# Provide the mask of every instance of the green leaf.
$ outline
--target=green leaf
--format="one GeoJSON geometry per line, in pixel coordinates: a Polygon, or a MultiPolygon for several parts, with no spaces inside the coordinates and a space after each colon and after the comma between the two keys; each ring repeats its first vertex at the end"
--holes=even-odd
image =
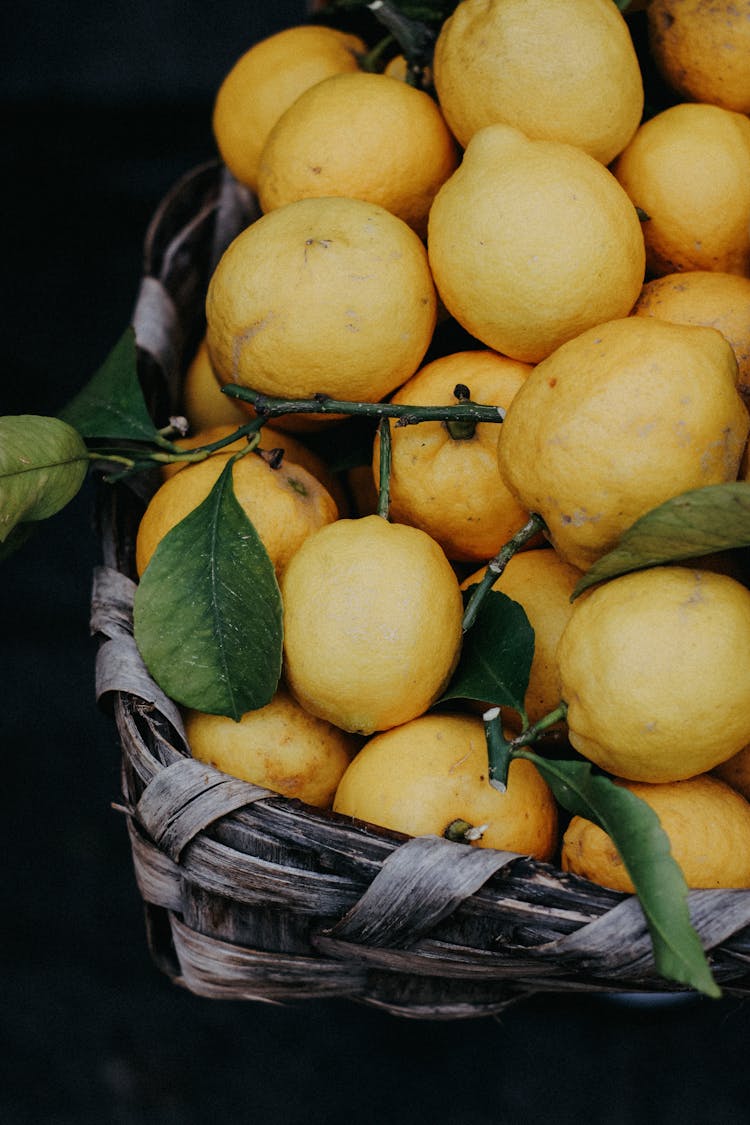
{"type": "MultiPolygon", "coordinates": [[[[524,702],[534,650],[534,632],[522,607],[500,591],[490,590],[485,597],[475,623],[465,634],[460,662],[441,700],[469,699],[512,708],[525,717],[524,702]]],[[[465,592],[466,603],[474,587],[465,592]]]]}
{"type": "Polygon", "coordinates": [[[717,551],[750,546],[750,482],[739,481],[713,485],[680,494],[646,513],[624,532],[615,548],[596,562],[579,581],[573,592],[573,599],[594,584],[637,569],[704,556],[717,551]]]}
{"type": "Polygon", "coordinates": [[[691,923],[687,903],[687,886],[681,870],[671,854],[669,841],[661,826],[657,815],[646,803],[605,775],[595,771],[589,761],[550,761],[529,751],[515,749],[511,755],[531,760],[550,786],[558,802],[571,813],[593,821],[610,836],[633,882],[646,919],[652,942],[656,967],[663,977],[689,986],[711,997],[718,997],[721,993],[712,975],[699,938],[691,923]]]}
{"type": "Polygon", "coordinates": [[[164,692],[180,704],[201,711],[229,716],[237,720],[246,712],[266,705],[274,695],[281,670],[282,638],[281,598],[272,563],[256,531],[236,499],[232,482],[232,463],[230,459],[208,497],[164,537],[154,553],[136,591],[134,610],[135,639],[148,670],[164,692]]]}
{"type": "Polygon", "coordinates": [[[137,355],[134,329],[129,326],[111,351],[102,365],[83,388],[62,410],[60,416],[87,438],[111,438],[153,442],[157,436],[157,431],[146,407],[137,373],[137,355]]]}
{"type": "Polygon", "coordinates": [[[4,542],[18,524],[45,519],[55,514],[75,496],[85,479],[89,463],[88,452],[80,434],[68,424],[56,418],[32,415],[13,415],[0,418],[0,542],[4,542]]]}

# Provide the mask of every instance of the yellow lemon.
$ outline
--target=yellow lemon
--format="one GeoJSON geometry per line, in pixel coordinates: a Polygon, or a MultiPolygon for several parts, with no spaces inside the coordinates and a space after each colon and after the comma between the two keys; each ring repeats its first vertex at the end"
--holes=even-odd
{"type": "Polygon", "coordinates": [[[228,717],[190,710],[185,713],[185,729],[192,756],[230,775],[317,807],[329,807],[340,779],[357,747],[356,740],[330,724],[307,713],[281,688],[265,707],[245,713],[237,723],[228,717]]]}
{"type": "Polygon", "coordinates": [[[680,780],[706,772],[735,754],[750,741],[750,666],[742,655],[750,651],[750,591],[734,579],[717,573],[674,566],[649,568],[619,577],[595,589],[576,605],[559,643],[557,656],[571,744],[583,755],[610,773],[633,780],[655,782],[680,780]]]}
{"type": "Polygon", "coordinates": [[[440,547],[425,532],[371,515],[357,520],[340,520],[310,537],[291,561],[280,581],[284,611],[284,664],[287,684],[304,708],[348,731],[367,734],[403,723],[426,711],[440,694],[457,664],[462,636],[462,600],[458,582],[440,547]]]}
{"type": "Polygon", "coordinates": [[[266,212],[302,198],[322,196],[348,196],[376,203],[396,215],[422,235],[426,233],[427,215],[437,190],[458,165],[458,148],[433,98],[421,90],[383,74],[358,72],[333,76],[307,90],[287,109],[270,133],[261,154],[258,178],[258,194],[261,208],[266,212]]]}
{"type": "Polygon", "coordinates": [[[746,116],[713,105],[685,103],[672,106],[644,122],[613,165],[613,172],[634,203],[649,217],[642,224],[646,245],[648,271],[655,276],[690,270],[710,270],[750,275],[750,192],[746,189],[750,179],[750,121],[746,116]]]}
{"type": "Polygon", "coordinates": [[[334,74],[359,70],[359,56],[366,52],[366,46],[359,37],[323,26],[303,25],[285,29],[256,43],[237,60],[225,77],[218,91],[213,111],[212,126],[219,152],[229,169],[240,182],[255,190],[260,154],[268,134],[280,116],[306,89],[334,74]]]}
{"type": "MultiPolygon", "coordinates": [[[[496,453],[498,424],[480,423],[468,433],[442,422],[426,422],[404,427],[391,422],[390,514],[393,520],[422,528],[442,546],[449,559],[459,561],[479,561],[491,558],[528,519],[528,514],[498,479],[496,453]]],[[[418,405],[448,405],[456,403],[454,391],[459,384],[468,389],[474,402],[506,408],[531,371],[531,367],[486,350],[452,353],[422,367],[392,398],[394,403],[418,405]]],[[[376,436],[373,467],[375,481],[379,479],[380,443],[376,436]]]]}
{"type": "Polygon", "coordinates": [[[211,279],[207,297],[207,340],[212,361],[221,381],[244,384],[269,395],[306,399],[320,392],[341,399],[378,401],[416,371],[430,342],[436,319],[436,297],[424,245],[406,223],[375,204],[348,198],[301,199],[261,217],[234,240],[223,255],[211,279]]]}
{"type": "MultiPolygon", "coordinates": [[[[701,775],[692,779],[660,784],[620,782],[655,811],[669,840],[673,857],[681,869],[689,888],[750,888],[750,804],[741,796],[719,780],[701,775]]],[[[632,881],[611,839],[601,828],[581,817],[574,817],[563,836],[562,867],[605,887],[631,893],[635,891],[632,881]]]]}
{"type": "MultiPolygon", "coordinates": [[[[232,472],[234,492],[238,502],[254,526],[278,573],[284,568],[303,540],[315,530],[338,519],[336,503],[321,483],[303,467],[289,463],[274,469],[260,454],[252,452],[235,462],[232,472]]],[[[205,499],[223,471],[229,455],[218,453],[201,462],[186,467],[162,484],[151,499],[139,524],[136,543],[136,563],[138,574],[142,574],[161,539],[205,499]]]]}
{"type": "Polygon", "coordinates": [[[566,142],[578,146],[606,165],[626,146],[640,122],[644,98],[639,64],[626,22],[611,0],[468,0],[463,0],[442,26],[434,51],[434,81],[441,107],[455,135],[464,147],[480,128],[498,122],[514,126],[533,138],[566,142]]]}
{"type": "Polygon", "coordinates": [[[650,0],[647,9],[650,53],[669,85],[688,100],[708,103],[746,114],[750,113],[750,0],[712,0],[711,4],[702,0],[650,0]]]}
{"type": "Polygon", "coordinates": [[[430,213],[428,239],[430,264],[440,297],[454,318],[487,346],[513,358],[533,364],[588,327],[629,313],[643,285],[645,255],[643,237],[635,208],[610,172],[581,149],[554,141],[533,141],[513,127],[497,124],[478,131],[468,145],[461,165],[438,193],[430,213]]]}
{"type": "Polygon", "coordinates": [[[506,792],[502,793],[489,784],[487,750],[482,720],[476,717],[456,714],[428,714],[370,739],[351,762],[340,781],[334,801],[334,811],[413,836],[429,834],[444,835],[454,821],[463,821],[478,830],[477,845],[516,852],[544,860],[550,859],[557,842],[557,809],[550,790],[532,763],[519,759],[511,762],[506,792]]]}
{"type": "Polygon", "coordinates": [[[501,476],[522,505],[544,517],[550,539],[563,558],[584,570],[615,545],[623,531],[645,512],[677,494],[706,485],[735,481],[750,422],[737,387],[737,364],[731,347],[716,329],[667,322],[644,317],[628,317],[592,328],[564,345],[536,367],[510,405],[497,442],[501,476]]]}

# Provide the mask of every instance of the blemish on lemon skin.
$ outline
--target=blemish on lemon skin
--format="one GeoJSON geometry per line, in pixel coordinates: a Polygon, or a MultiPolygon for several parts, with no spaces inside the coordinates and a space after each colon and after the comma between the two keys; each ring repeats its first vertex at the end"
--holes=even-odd
{"type": "Polygon", "coordinates": [[[290,477],[288,479],[288,483],[291,489],[306,498],[309,494],[307,489],[302,482],[296,478],[290,477]]]}
{"type": "Polygon", "coordinates": [[[451,773],[455,770],[460,769],[463,765],[471,756],[472,751],[470,750],[450,765],[448,772],[451,773]]]}
{"type": "Polygon", "coordinates": [[[561,525],[566,526],[582,527],[588,524],[596,524],[601,518],[601,514],[597,514],[592,516],[582,509],[576,509],[572,514],[561,513],[560,520],[561,525]]]}

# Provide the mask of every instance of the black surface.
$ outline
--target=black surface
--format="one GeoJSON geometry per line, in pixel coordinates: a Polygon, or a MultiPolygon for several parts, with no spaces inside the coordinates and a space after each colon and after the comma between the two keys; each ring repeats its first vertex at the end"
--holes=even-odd
{"type": "MultiPolygon", "coordinates": [[[[535,997],[495,1019],[446,1024],[407,1022],[346,1002],[311,1002],[290,1007],[202,1000],[175,988],[150,962],[121,813],[117,813],[119,757],[114,726],[93,704],[93,648],[87,629],[90,574],[99,554],[90,523],[89,487],[0,570],[3,897],[0,1121],[9,1125],[190,1125],[221,1121],[301,1125],[389,1122],[393,1125],[524,1125],[538,1121],[739,1125],[747,1120],[749,1006],[730,1000],[640,1006],[576,997],[535,997]]],[[[212,81],[249,41],[297,18],[298,5],[125,4],[38,6],[12,25],[12,64],[0,74],[5,155],[0,413],[55,412],[98,365],[129,319],[139,274],[141,237],[155,204],[178,175],[214,152],[209,128],[212,81]]]]}

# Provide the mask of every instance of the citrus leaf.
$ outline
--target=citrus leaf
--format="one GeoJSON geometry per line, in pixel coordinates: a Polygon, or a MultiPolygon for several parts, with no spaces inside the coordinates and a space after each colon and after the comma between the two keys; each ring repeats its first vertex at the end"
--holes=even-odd
{"type": "Polygon", "coordinates": [[[206,499],[161,539],[136,589],[134,608],[134,637],[148,670],[165,693],[180,704],[201,711],[229,716],[238,721],[244,712],[264,706],[273,697],[280,677],[282,645],[281,600],[274,569],[260,538],[235,497],[230,460],[206,499]]]}
{"type": "Polygon", "coordinates": [[[573,592],[573,599],[594,584],[637,569],[699,557],[718,551],[750,546],[750,482],[738,481],[729,483],[712,485],[680,494],[646,513],[624,532],[615,548],[596,562],[579,581],[573,592]]]}
{"type": "Polygon", "coordinates": [[[85,479],[89,462],[87,449],[79,433],[68,424],[56,418],[32,415],[13,415],[0,418],[0,542],[4,542],[18,524],[45,519],[55,514],[75,496],[85,479]]]}
{"type": "Polygon", "coordinates": [[[700,940],[691,923],[687,902],[687,887],[682,871],[672,856],[669,841],[661,826],[657,815],[644,801],[603,774],[595,772],[590,762],[549,760],[523,749],[515,749],[511,755],[532,761],[549,785],[559,803],[569,812],[594,822],[610,836],[634,884],[650,933],[656,967],[663,977],[689,986],[711,997],[718,997],[721,993],[712,975],[700,940]]]}
{"type": "MultiPolygon", "coordinates": [[[[534,632],[522,607],[500,591],[490,590],[485,597],[475,623],[465,634],[459,664],[441,700],[469,699],[512,708],[524,715],[524,702],[534,650],[534,632]]],[[[468,602],[473,586],[465,592],[464,601],[468,602]]]]}
{"type": "Polygon", "coordinates": [[[137,373],[137,355],[134,329],[129,327],[108,355],[102,365],[83,388],[61,411],[60,417],[76,428],[85,438],[113,438],[140,441],[155,441],[157,431],[146,407],[137,373]]]}

